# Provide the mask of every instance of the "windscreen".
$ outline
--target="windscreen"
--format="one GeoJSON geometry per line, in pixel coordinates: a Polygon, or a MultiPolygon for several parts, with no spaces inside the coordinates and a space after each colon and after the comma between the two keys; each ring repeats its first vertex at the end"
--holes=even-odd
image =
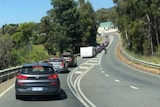
{"type": "Polygon", "coordinates": [[[60,56],[64,57],[71,57],[71,55],[65,54],[60,56]]]}
{"type": "Polygon", "coordinates": [[[61,62],[63,60],[61,59],[49,59],[50,62],[61,62]]]}

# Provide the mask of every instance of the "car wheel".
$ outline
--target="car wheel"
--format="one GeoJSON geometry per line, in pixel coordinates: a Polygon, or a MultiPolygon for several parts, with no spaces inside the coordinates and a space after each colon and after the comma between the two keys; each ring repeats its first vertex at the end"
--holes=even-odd
{"type": "Polygon", "coordinates": [[[74,67],[77,67],[77,63],[75,63],[74,67]]]}
{"type": "Polygon", "coordinates": [[[20,99],[20,95],[16,95],[18,94],[15,95],[17,100],[20,99]]]}

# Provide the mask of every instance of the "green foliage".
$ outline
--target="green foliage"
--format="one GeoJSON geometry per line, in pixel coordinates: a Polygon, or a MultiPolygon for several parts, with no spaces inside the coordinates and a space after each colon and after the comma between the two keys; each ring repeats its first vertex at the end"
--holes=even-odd
{"type": "Polygon", "coordinates": [[[98,10],[94,12],[94,16],[97,23],[99,26],[99,23],[104,22],[111,21],[115,23],[116,26],[117,15],[118,17],[115,7],[111,7],[113,8],[105,9],[106,8],[98,9],[98,10]]]}
{"type": "Polygon", "coordinates": [[[81,39],[82,43],[81,41],[81,46],[95,45],[96,43],[96,29],[97,31],[96,25],[96,21],[94,17],[94,12],[92,6],[89,1],[85,2],[82,0],[80,2],[80,6],[78,10],[80,15],[80,21],[79,19],[80,24],[81,34],[81,39]]]}
{"type": "Polygon", "coordinates": [[[130,47],[127,49],[129,49],[136,53],[144,55],[154,55],[155,52],[156,54],[157,48],[159,45],[160,39],[160,32],[159,27],[160,23],[159,18],[160,18],[159,11],[159,7],[157,3],[159,3],[159,1],[157,0],[140,0],[142,1],[136,0],[131,0],[133,1],[125,0],[115,0],[113,1],[117,4],[116,8],[118,15],[117,23],[120,31],[125,35],[122,35],[122,36],[126,44],[127,43],[131,45],[125,45],[130,47]]]}
{"type": "Polygon", "coordinates": [[[23,47],[22,49],[18,50],[17,51],[18,56],[20,57],[19,62],[19,63],[32,62],[42,61],[48,57],[48,54],[46,50],[43,45],[33,45],[31,49],[26,48],[28,47],[23,47]]]}
{"type": "Polygon", "coordinates": [[[89,45],[95,45],[96,43],[96,22],[93,9],[92,6],[89,1],[80,0],[80,2],[77,2],[73,0],[51,0],[51,4],[53,5],[53,8],[47,12],[47,16],[45,16],[42,18],[40,23],[28,22],[22,23],[17,25],[13,24],[5,25],[0,30],[0,69],[5,68],[11,66],[17,65],[21,65],[22,63],[29,62],[39,61],[44,59],[47,57],[54,55],[58,56],[64,51],[71,51],[74,53],[78,53],[79,51],[80,46],[89,45]]]}
{"type": "Polygon", "coordinates": [[[42,61],[47,58],[48,54],[43,45],[37,45],[33,46],[33,47],[30,51],[29,49],[28,60],[29,61],[34,62],[37,61],[35,62],[42,61]]]}

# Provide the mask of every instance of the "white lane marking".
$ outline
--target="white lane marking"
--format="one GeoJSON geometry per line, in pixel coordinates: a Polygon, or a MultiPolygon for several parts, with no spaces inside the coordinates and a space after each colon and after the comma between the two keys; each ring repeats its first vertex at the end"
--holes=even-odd
{"type": "Polygon", "coordinates": [[[130,88],[138,90],[136,89],[140,89],[139,88],[134,86],[130,86],[130,88]]]}
{"type": "Polygon", "coordinates": [[[107,74],[104,75],[107,77],[109,77],[109,75],[107,74]]]}
{"type": "Polygon", "coordinates": [[[97,60],[99,58],[95,57],[91,59],[89,60],[97,60]]]}
{"type": "Polygon", "coordinates": [[[99,69],[102,70],[102,68],[99,69]]]}
{"type": "Polygon", "coordinates": [[[104,73],[104,71],[100,71],[103,73],[104,73]]]}
{"type": "Polygon", "coordinates": [[[88,67],[81,66],[80,68],[83,69],[88,69],[88,67]]]}
{"type": "Polygon", "coordinates": [[[115,79],[114,81],[116,82],[120,82],[120,80],[115,79]]]}
{"type": "Polygon", "coordinates": [[[98,61],[96,60],[91,60],[87,62],[89,63],[93,62],[94,63],[98,63],[98,61]]]}
{"type": "Polygon", "coordinates": [[[81,71],[76,71],[75,74],[81,74],[83,72],[81,71]]]}
{"type": "Polygon", "coordinates": [[[15,86],[14,84],[8,88],[3,92],[0,94],[0,98],[12,88],[15,86]]]}
{"type": "Polygon", "coordinates": [[[85,63],[85,65],[92,65],[96,63],[94,63],[85,63]]]}
{"type": "Polygon", "coordinates": [[[86,103],[84,102],[85,103],[85,107],[90,107],[91,106],[91,107],[97,107],[85,96],[80,87],[80,83],[82,78],[94,67],[94,65],[92,66],[83,73],[78,78],[77,77],[75,81],[76,84],[75,85],[77,85],[77,88],[75,87],[75,89],[77,89],[77,91],[78,93],[77,93],[79,96],[82,96],[83,99],[85,99],[86,102],[88,102],[86,103]],[[87,104],[87,103],[89,103],[87,104]],[[88,105],[88,104],[90,104],[88,105]],[[89,105],[91,105],[89,106],[89,105]]]}

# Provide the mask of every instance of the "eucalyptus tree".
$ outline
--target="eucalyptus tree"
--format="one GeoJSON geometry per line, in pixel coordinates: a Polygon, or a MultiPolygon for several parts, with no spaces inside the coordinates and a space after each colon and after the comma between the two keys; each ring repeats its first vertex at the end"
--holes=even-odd
{"type": "Polygon", "coordinates": [[[19,24],[18,29],[18,31],[22,32],[22,36],[21,41],[22,46],[26,45],[34,38],[33,35],[35,24],[34,22],[27,22],[29,23],[25,23],[19,24]]]}
{"type": "Polygon", "coordinates": [[[118,23],[120,29],[123,34],[123,39],[125,42],[130,44],[126,46],[128,46],[130,50],[134,50],[135,53],[138,53],[148,55],[154,55],[155,51],[156,53],[157,48],[159,45],[159,16],[160,18],[159,11],[159,0],[140,0],[142,1],[136,0],[131,0],[133,1],[127,0],[113,0],[116,4],[117,2],[117,11],[119,16],[118,23]]]}
{"type": "Polygon", "coordinates": [[[94,15],[94,11],[92,6],[90,2],[89,1],[85,2],[84,0],[79,0],[79,8],[78,10],[80,14],[80,18],[79,21],[80,19],[81,32],[82,38],[81,36],[82,46],[93,45],[97,44],[96,43],[96,35],[97,31],[96,33],[97,29],[96,22],[94,15]]]}
{"type": "Polygon", "coordinates": [[[49,12],[48,10],[48,15],[51,19],[52,23],[54,23],[54,34],[56,35],[56,39],[58,43],[58,46],[61,54],[64,50],[70,50],[75,49],[75,44],[76,46],[77,39],[79,36],[79,34],[77,30],[79,30],[78,28],[78,24],[77,22],[79,17],[78,16],[77,9],[77,5],[75,1],[73,0],[51,0],[51,4],[53,5],[53,10],[52,8],[49,12]]]}
{"type": "Polygon", "coordinates": [[[0,35],[0,69],[3,69],[10,66],[11,64],[10,59],[11,61],[11,51],[13,44],[13,43],[11,39],[8,34],[4,34],[6,35],[0,35]]]}

